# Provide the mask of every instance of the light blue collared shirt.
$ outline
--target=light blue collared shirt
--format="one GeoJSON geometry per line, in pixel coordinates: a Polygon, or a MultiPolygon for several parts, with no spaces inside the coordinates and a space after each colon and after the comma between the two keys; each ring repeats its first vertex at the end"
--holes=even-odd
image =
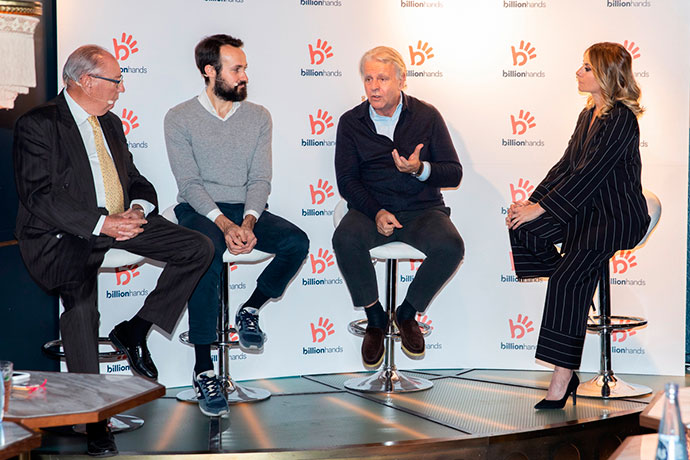
{"type": "MultiPolygon", "coordinates": [[[[402,93],[401,93],[399,105],[398,104],[395,111],[391,117],[388,117],[378,114],[370,104],[369,107],[369,114],[375,126],[377,134],[384,135],[393,141],[394,132],[398,122],[402,109],[402,93]]],[[[430,175],[431,170],[430,163],[426,161],[423,161],[424,167],[422,174],[416,178],[419,180],[424,182],[430,175]]]]}

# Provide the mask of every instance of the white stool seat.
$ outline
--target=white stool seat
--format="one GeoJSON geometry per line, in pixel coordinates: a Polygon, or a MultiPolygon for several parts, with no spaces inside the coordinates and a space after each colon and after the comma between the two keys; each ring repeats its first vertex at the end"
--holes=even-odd
{"type": "Polygon", "coordinates": [[[405,243],[397,241],[375,247],[370,250],[370,254],[372,258],[381,259],[423,259],[426,257],[424,253],[413,247],[405,243]]]}
{"type": "Polygon", "coordinates": [[[250,253],[246,254],[241,254],[237,255],[231,254],[227,249],[223,255],[223,262],[228,263],[249,263],[260,262],[268,259],[274,256],[274,254],[267,253],[254,249],[250,253]]]}
{"type": "Polygon", "coordinates": [[[655,228],[660,218],[661,210],[662,210],[660,201],[658,197],[652,192],[646,189],[642,191],[647,203],[648,211],[651,220],[646,233],[639,243],[636,245],[635,249],[636,249],[644,245],[652,232],[655,228]]]}

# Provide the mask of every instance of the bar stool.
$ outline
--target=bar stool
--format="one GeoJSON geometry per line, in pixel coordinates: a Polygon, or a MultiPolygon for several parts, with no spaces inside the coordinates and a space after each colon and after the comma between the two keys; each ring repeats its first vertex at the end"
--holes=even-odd
{"type": "MultiPolygon", "coordinates": [[[[100,267],[99,271],[137,264],[143,261],[145,257],[120,249],[112,248],[106,252],[103,262],[100,267]]],[[[140,427],[144,424],[144,420],[136,416],[121,414],[110,417],[109,425],[114,433],[131,431],[140,427]]],[[[113,346],[109,338],[105,337],[98,337],[99,350],[98,354],[99,362],[110,362],[124,360],[126,359],[126,355],[113,346]],[[112,350],[100,351],[100,345],[110,346],[112,350]]],[[[53,340],[42,345],[43,352],[48,356],[54,359],[64,359],[65,357],[62,340],[53,340]]],[[[73,429],[77,432],[85,433],[84,425],[76,425],[73,429]]]]}
{"type": "MultiPolygon", "coordinates": [[[[272,394],[267,390],[240,385],[231,378],[229,366],[230,358],[229,353],[231,349],[239,348],[239,340],[231,340],[231,335],[237,332],[235,328],[230,326],[228,284],[230,268],[233,263],[258,263],[275,256],[255,249],[247,254],[233,255],[227,249],[223,255],[224,266],[221,275],[221,292],[217,334],[218,338],[211,346],[218,350],[218,376],[223,391],[229,404],[235,404],[245,402],[254,402],[268,399],[272,394]]],[[[194,389],[180,391],[176,396],[179,401],[198,403],[198,398],[194,389]]],[[[164,210],[162,214],[166,219],[174,223],[178,223],[174,210],[175,204],[164,210]]],[[[190,345],[188,331],[180,334],[179,338],[181,342],[190,345]]]]}
{"type": "MultiPolygon", "coordinates": [[[[394,341],[400,341],[400,335],[394,323],[394,313],[396,304],[397,286],[397,260],[424,259],[425,255],[420,251],[403,242],[392,242],[370,249],[371,258],[386,260],[386,313],[389,319],[385,337],[385,347],[383,368],[369,376],[350,379],[343,383],[345,387],[354,391],[369,392],[397,393],[419,391],[431,388],[434,384],[426,379],[408,376],[399,371],[396,366],[394,356],[394,341]]],[[[364,337],[367,324],[367,319],[360,319],[351,322],[348,327],[349,332],[360,337],[364,337]]],[[[346,201],[341,200],[337,205],[334,211],[334,224],[336,228],[347,211],[346,201]]],[[[431,331],[430,325],[418,322],[424,336],[428,336],[431,331]]]]}
{"type": "MultiPolygon", "coordinates": [[[[600,333],[600,371],[595,377],[579,386],[576,395],[608,399],[639,396],[651,393],[652,389],[646,386],[628,383],[615,376],[611,364],[611,335],[617,331],[626,331],[646,325],[648,321],[641,317],[611,315],[610,281],[609,265],[608,261],[602,267],[599,277],[599,306],[600,314],[589,318],[587,329],[600,333]]],[[[649,213],[651,220],[647,232],[634,249],[642,247],[658,223],[661,212],[661,204],[657,196],[650,191],[644,189],[643,193],[646,199],[649,213]]]]}

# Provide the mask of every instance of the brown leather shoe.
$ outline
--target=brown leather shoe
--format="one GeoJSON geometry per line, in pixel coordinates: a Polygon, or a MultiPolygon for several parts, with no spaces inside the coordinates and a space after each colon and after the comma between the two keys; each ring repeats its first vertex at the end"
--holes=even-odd
{"type": "Polygon", "coordinates": [[[425,344],[424,337],[420,329],[419,325],[415,319],[410,319],[402,321],[402,324],[399,324],[397,318],[397,310],[396,312],[395,323],[400,334],[401,340],[401,344],[403,351],[409,357],[413,359],[418,359],[424,356],[425,350],[425,344]]]}
{"type": "Polygon", "coordinates": [[[381,365],[383,358],[385,333],[383,329],[375,327],[368,327],[366,329],[362,344],[361,353],[363,361],[366,367],[376,368],[381,365]]]}

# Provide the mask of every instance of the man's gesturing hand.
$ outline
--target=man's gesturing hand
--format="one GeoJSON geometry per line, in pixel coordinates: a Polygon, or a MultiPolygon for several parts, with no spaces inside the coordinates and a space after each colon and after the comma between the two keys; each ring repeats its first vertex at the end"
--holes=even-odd
{"type": "Polygon", "coordinates": [[[418,144],[415,149],[413,153],[407,159],[399,155],[397,149],[393,149],[392,155],[396,166],[399,171],[405,173],[412,173],[418,171],[421,164],[419,157],[421,149],[425,146],[422,144],[418,144]]]}
{"type": "Polygon", "coordinates": [[[379,233],[385,236],[391,236],[395,228],[402,228],[402,226],[393,214],[389,212],[382,208],[377,214],[375,220],[377,227],[379,233]]]}

